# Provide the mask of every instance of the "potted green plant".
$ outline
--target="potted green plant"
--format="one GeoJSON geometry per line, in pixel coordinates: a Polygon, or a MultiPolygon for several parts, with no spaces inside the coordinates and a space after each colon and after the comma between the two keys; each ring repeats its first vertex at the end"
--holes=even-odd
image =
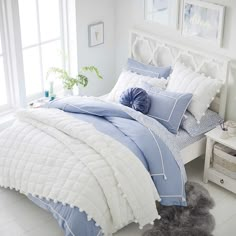
{"type": "Polygon", "coordinates": [[[76,86],[80,85],[84,87],[86,87],[88,84],[88,78],[84,73],[88,72],[95,73],[98,79],[103,79],[103,78],[100,74],[99,69],[94,66],[84,66],[86,67],[82,67],[80,71],[76,77],[72,77],[66,70],[60,68],[54,67],[52,67],[48,70],[47,75],[47,80],[52,73],[55,74],[55,77],[61,80],[66,94],[69,95],[73,95],[73,90],[74,86],[76,86]]]}

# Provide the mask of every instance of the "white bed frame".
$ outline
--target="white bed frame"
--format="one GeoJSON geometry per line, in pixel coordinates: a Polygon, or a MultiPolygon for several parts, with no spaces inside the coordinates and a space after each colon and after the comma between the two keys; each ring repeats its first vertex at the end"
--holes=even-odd
{"type": "MultiPolygon", "coordinates": [[[[132,30],[130,33],[130,38],[129,57],[139,61],[145,64],[150,64],[158,66],[165,66],[174,65],[178,61],[180,61],[186,65],[192,68],[196,72],[205,74],[213,79],[221,80],[224,84],[224,85],[221,91],[212,103],[211,107],[210,109],[215,111],[219,113],[223,119],[225,118],[227,97],[228,83],[230,63],[230,59],[219,55],[215,55],[202,52],[174,43],[156,36],[152,35],[136,30],[132,30]]],[[[185,164],[201,156],[205,153],[206,139],[202,137],[202,139],[192,144],[181,150],[181,154],[184,164],[185,164]]]]}

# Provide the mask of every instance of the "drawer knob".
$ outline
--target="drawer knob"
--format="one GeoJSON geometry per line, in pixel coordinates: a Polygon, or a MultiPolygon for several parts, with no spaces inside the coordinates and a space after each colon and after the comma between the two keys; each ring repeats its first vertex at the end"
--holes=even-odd
{"type": "Polygon", "coordinates": [[[224,184],[224,180],[222,178],[220,181],[221,184],[224,184]]]}

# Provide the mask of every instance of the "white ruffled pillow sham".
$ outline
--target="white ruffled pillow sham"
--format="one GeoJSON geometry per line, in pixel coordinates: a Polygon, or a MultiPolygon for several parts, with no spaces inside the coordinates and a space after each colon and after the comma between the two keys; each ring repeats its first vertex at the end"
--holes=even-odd
{"type": "Polygon", "coordinates": [[[123,71],[120,76],[116,84],[112,90],[109,94],[107,98],[110,101],[115,102],[119,102],[120,97],[123,91],[124,91],[129,88],[135,87],[139,87],[139,85],[143,82],[145,82],[149,84],[150,85],[157,87],[161,89],[165,89],[167,84],[167,80],[163,78],[154,78],[147,76],[139,75],[135,73],[128,71],[123,71]]]}
{"type": "Polygon", "coordinates": [[[180,93],[189,93],[193,94],[192,100],[187,110],[194,116],[199,124],[201,119],[204,115],[217,94],[219,93],[223,83],[219,81],[193,71],[191,68],[185,66],[184,64],[177,62],[170,77],[170,79],[167,87],[167,91],[175,92],[180,93]]]}

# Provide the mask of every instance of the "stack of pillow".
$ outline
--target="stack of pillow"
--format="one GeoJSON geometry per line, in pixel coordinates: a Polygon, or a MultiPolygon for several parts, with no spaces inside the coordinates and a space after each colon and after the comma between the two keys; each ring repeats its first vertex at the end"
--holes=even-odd
{"type": "Polygon", "coordinates": [[[132,59],[128,59],[126,70],[122,72],[115,86],[108,97],[109,100],[115,102],[120,102],[124,105],[129,106],[150,116],[157,120],[171,132],[177,134],[180,127],[186,130],[193,137],[200,135],[208,131],[217,126],[222,119],[220,118],[218,114],[210,110],[209,109],[210,105],[221,88],[222,84],[218,81],[195,72],[190,68],[181,63],[177,62],[172,71],[172,67],[158,67],[143,64],[132,59]]]}

